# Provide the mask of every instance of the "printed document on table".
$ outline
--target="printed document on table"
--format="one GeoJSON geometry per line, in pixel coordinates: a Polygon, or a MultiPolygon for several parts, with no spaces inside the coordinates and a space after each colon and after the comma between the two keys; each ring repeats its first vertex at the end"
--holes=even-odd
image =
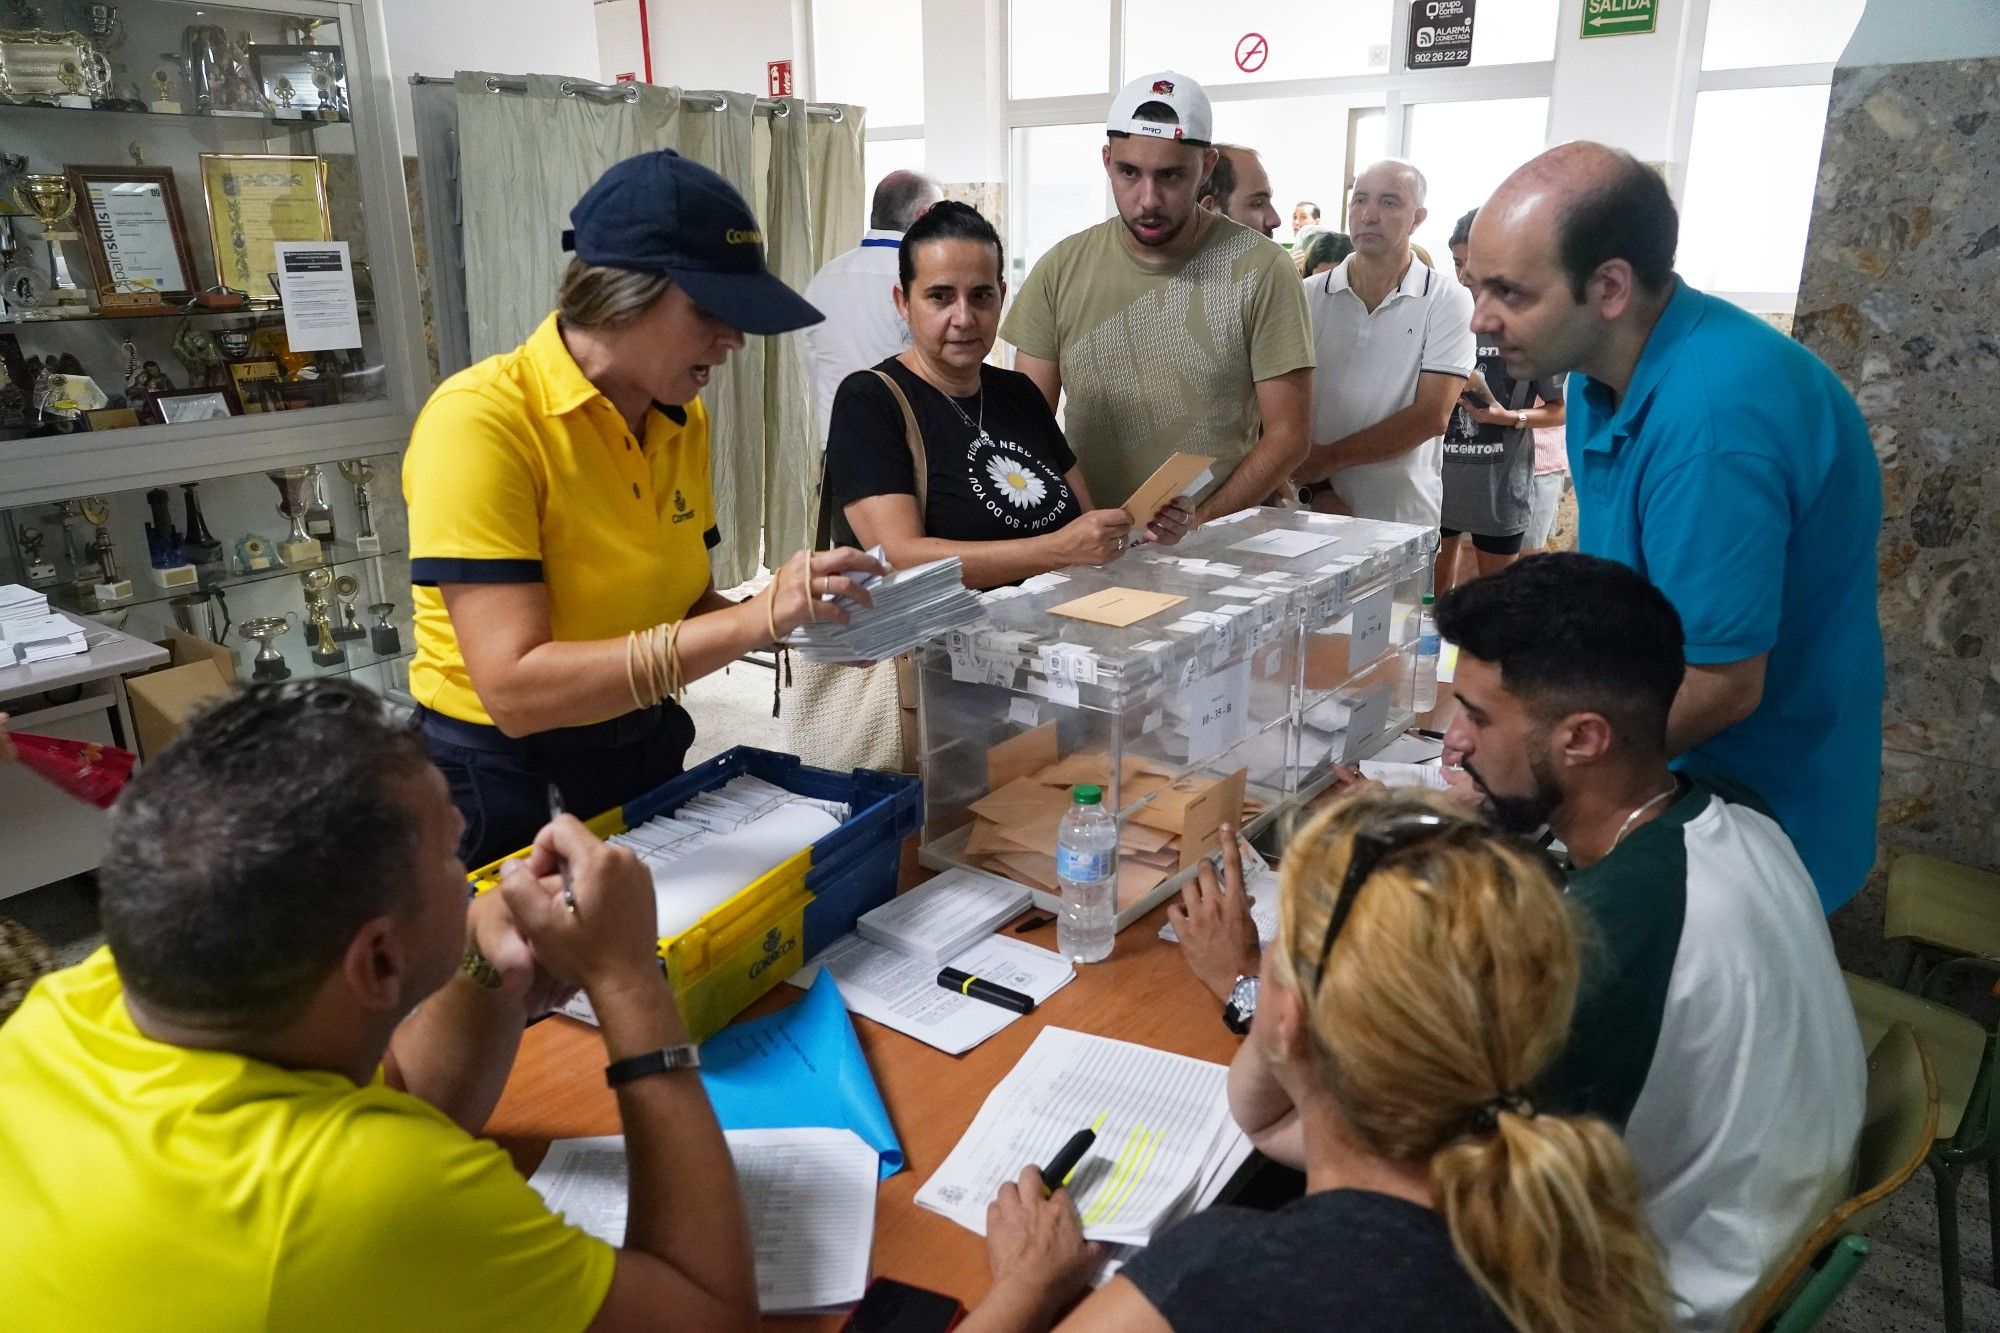
{"type": "Polygon", "coordinates": [[[1357,766],[1363,777],[1380,782],[1388,786],[1412,786],[1437,790],[1448,790],[1448,785],[1442,767],[1437,763],[1412,763],[1362,759],[1357,766]]]}
{"type": "MultiPolygon", "coordinates": [[[[794,1313],[843,1306],[859,1300],[867,1285],[877,1186],[876,1151],[850,1131],[826,1129],[733,1130],[725,1133],[753,1238],[758,1299],[764,1314],[794,1313]]],[[[552,1209],[588,1233],[615,1245],[623,1245],[627,1211],[627,1153],[621,1136],[556,1141],[530,1182],[552,1209]]]]}
{"type": "Polygon", "coordinates": [[[1046,1162],[1081,1128],[1095,1128],[1098,1139],[1071,1176],[1070,1187],[1087,1239],[1141,1244],[1181,1213],[1209,1177],[1216,1145],[1224,1136],[1241,1134],[1229,1116],[1226,1098],[1227,1067],[1133,1044],[1054,1027],[1045,1028],[1009,1074],[995,1087],[950,1155],[916,1194],[917,1203],[983,1235],[987,1206],[1003,1182],[1015,1179],[1025,1164],[1046,1162]]]}
{"type": "MultiPolygon", "coordinates": [[[[974,1047],[1021,1017],[1008,1009],[949,991],[936,983],[939,968],[853,934],[837,940],[787,980],[796,987],[810,987],[823,969],[832,972],[848,1010],[956,1056],[974,1047]]],[[[1039,1005],[1075,978],[1074,968],[1060,955],[1015,939],[995,935],[949,960],[948,965],[1030,995],[1039,1005]]]]}

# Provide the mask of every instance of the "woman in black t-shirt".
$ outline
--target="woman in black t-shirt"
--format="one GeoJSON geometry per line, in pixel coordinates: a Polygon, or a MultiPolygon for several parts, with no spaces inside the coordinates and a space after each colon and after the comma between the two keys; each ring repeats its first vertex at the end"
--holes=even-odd
{"type": "MultiPolygon", "coordinates": [[[[1617,1133],[1600,1120],[1538,1112],[1526,1094],[1565,1041],[1579,978],[1578,931],[1540,856],[1440,794],[1372,788],[1331,805],[1289,843],[1281,872],[1278,934],[1266,950],[1252,1027],[1229,1072],[1231,1113],[1261,1151],[1306,1172],[1305,1197],[1269,1213],[1219,1206],[1169,1226],[1060,1325],[1065,1330],[1338,1330],[1355,1333],[1407,1330],[1661,1333],[1672,1325],[1666,1283],[1643,1218],[1637,1176],[1617,1133]]],[[[1001,1188],[986,1217],[992,1289],[960,1330],[1044,1329],[1095,1268],[1067,1189],[1046,1198],[1033,1167],[1001,1188]]],[[[1073,1175],[1097,1203],[1104,1181],[1120,1147],[1100,1137],[1073,1175]]],[[[1243,892],[1234,838],[1222,840],[1229,891],[1243,892]]]]}
{"type": "MultiPolygon", "coordinates": [[[[898,254],[901,284],[892,297],[911,329],[911,348],[841,382],[834,401],[827,443],[827,481],[861,547],[883,545],[891,563],[900,568],[954,555],[961,560],[967,587],[993,587],[1068,565],[1108,563],[1133,540],[1131,518],[1121,509],[1094,509],[1080,470],[1046,401],[1026,375],[984,364],[994,342],[1005,288],[1000,237],[975,209],[949,200],[932,207],[905,234],[898,254]],[[899,392],[914,418],[924,445],[926,469],[923,510],[899,392]]],[[[1184,500],[1164,506],[1139,540],[1176,541],[1192,518],[1184,500]]]]}

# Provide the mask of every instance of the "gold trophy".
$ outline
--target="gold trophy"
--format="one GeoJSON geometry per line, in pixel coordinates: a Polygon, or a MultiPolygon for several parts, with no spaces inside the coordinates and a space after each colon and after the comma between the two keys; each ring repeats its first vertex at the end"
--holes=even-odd
{"type": "Polygon", "coordinates": [[[381,538],[372,525],[372,505],[369,487],[375,475],[373,465],[364,459],[353,459],[340,462],[338,466],[341,476],[353,487],[358,515],[358,530],[354,537],[354,545],[358,555],[378,555],[382,549],[381,538]]]}
{"type": "Polygon", "coordinates": [[[336,666],[346,661],[346,652],[335,639],[328,594],[334,585],[334,575],[324,567],[310,570],[301,576],[308,608],[308,632],[313,663],[323,667],[336,666]]]}
{"type": "Polygon", "coordinates": [[[151,82],[157,96],[151,107],[155,112],[167,114],[178,114],[181,109],[177,97],[177,82],[165,67],[158,67],[152,72],[151,82]]]}
{"type": "Polygon", "coordinates": [[[23,174],[15,188],[15,199],[34,216],[42,228],[44,239],[51,242],[80,240],[79,233],[62,225],[65,221],[73,219],[76,203],[75,195],[66,176],[49,173],[23,174]]]}
{"type": "Polygon", "coordinates": [[[367,637],[367,630],[358,619],[357,604],[361,589],[359,580],[350,574],[342,574],[333,581],[333,592],[340,605],[341,616],[339,624],[332,631],[335,640],[359,640],[367,637]]]}
{"type": "Polygon", "coordinates": [[[301,466],[270,471],[266,474],[281,491],[282,501],[277,510],[291,521],[292,531],[278,543],[278,555],[285,565],[292,568],[307,568],[324,564],[325,556],[323,545],[309,533],[305,525],[310,502],[313,468],[301,466]]]}

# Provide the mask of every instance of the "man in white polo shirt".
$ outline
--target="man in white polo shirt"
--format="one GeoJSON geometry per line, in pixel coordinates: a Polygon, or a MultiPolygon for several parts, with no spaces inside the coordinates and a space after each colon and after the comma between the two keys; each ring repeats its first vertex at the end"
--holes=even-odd
{"type": "Polygon", "coordinates": [[[1442,495],[1442,437],[1476,358],[1470,293],[1449,275],[1440,275],[1413,254],[1409,238],[1425,217],[1426,179],[1414,165],[1391,158],[1368,167],[1356,179],[1348,216],[1355,251],[1335,269],[1305,280],[1317,361],[1312,382],[1312,448],[1293,476],[1314,508],[1374,519],[1438,527],[1442,495]]]}
{"type": "Polygon", "coordinates": [[[815,417],[822,448],[826,440],[835,392],[845,376],[903,352],[910,344],[909,326],[895,308],[892,292],[899,285],[899,250],[902,236],[916,220],[942,197],[941,188],[933,178],[901,169],[884,176],[874,191],[869,227],[858,246],[831,259],[812,279],[805,292],[807,301],[826,316],[823,321],[801,332],[812,382],[815,417]]]}
{"type": "Polygon", "coordinates": [[[1669,771],[1666,722],[1685,671],[1681,620],[1662,592],[1629,566],[1577,553],[1556,553],[1525,560],[1452,590],[1437,605],[1438,632],[1460,649],[1453,689],[1460,707],[1446,738],[1498,823],[1523,833],[1547,825],[1567,849],[1568,895],[1589,928],[1569,1041],[1531,1096],[1538,1108],[1599,1115],[1621,1130],[1640,1180],[1646,1213],[1665,1259],[1679,1330],[1735,1330],[1749,1300],[1832,1206],[1845,1197],[1864,1104],[1865,1056],[1815,888],[1795,847],[1755,793],[1718,779],[1669,771]]]}

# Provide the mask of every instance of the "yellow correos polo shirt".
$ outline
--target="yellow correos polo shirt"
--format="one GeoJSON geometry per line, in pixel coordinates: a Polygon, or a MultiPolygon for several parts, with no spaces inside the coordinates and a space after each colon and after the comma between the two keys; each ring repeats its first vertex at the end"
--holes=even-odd
{"type": "Polygon", "coordinates": [[[473,1138],[428,1104],[376,1081],[363,1087],[331,1072],[290,1071],[236,1054],[188,1049],[151,1040],[133,1025],[110,951],[101,949],[84,963],[41,980],[0,1032],[0,1326],[10,1330],[117,1330],[121,1333],[216,1330],[561,1332],[586,1328],[604,1302],[616,1262],[615,1251],[553,1215],[494,1143],[473,1138]]]}
{"type": "Polygon", "coordinates": [[[403,464],[403,489],[408,508],[416,651],[410,674],[412,695],[427,708],[462,721],[492,725],[474,690],[437,584],[458,582],[540,582],[547,588],[553,637],[561,642],[613,638],[683,617],[711,583],[707,552],[717,541],[710,478],[708,421],[702,403],[658,408],[648,415],[644,440],[636,440],[613,405],[581,372],[550,315],[520,348],[487,359],[451,377],[437,389],[419,416],[403,464]]]}

